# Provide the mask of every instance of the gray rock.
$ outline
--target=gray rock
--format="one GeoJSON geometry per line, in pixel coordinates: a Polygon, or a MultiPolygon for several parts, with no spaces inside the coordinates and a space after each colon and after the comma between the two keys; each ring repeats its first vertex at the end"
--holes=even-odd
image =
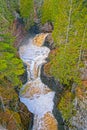
{"type": "Polygon", "coordinates": [[[87,80],[87,69],[83,68],[81,70],[80,68],[81,74],[81,79],[83,80],[87,80]]]}
{"type": "Polygon", "coordinates": [[[53,40],[52,35],[50,32],[49,35],[46,37],[45,42],[50,42],[48,43],[53,44],[53,40]]]}
{"type": "Polygon", "coordinates": [[[7,130],[7,129],[0,125],[0,130],[7,130]]]}
{"type": "Polygon", "coordinates": [[[53,31],[53,27],[52,23],[49,22],[45,23],[43,26],[42,24],[40,28],[41,32],[45,32],[43,33],[48,32],[49,33],[53,31]]]}
{"type": "Polygon", "coordinates": [[[73,116],[70,120],[70,124],[72,124],[73,128],[69,128],[69,130],[87,130],[87,109],[86,111],[87,107],[87,99],[86,101],[86,102],[85,102],[78,100],[77,101],[77,105],[78,103],[76,110],[77,111],[75,116],[73,116]]]}

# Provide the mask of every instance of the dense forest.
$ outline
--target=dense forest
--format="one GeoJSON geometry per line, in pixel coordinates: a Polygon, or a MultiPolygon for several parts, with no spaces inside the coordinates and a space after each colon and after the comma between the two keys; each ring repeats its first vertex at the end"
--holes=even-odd
{"type": "Polygon", "coordinates": [[[84,125],[83,120],[87,119],[86,111],[87,104],[86,96],[87,86],[87,0],[63,0],[65,1],[57,0],[0,0],[0,124],[5,128],[9,130],[28,130],[30,114],[22,103],[20,103],[18,95],[23,83],[25,74],[25,68],[23,63],[19,56],[18,51],[19,46],[24,37],[29,33],[30,33],[29,29],[37,24],[38,28],[43,27],[45,23],[50,23],[54,29],[47,33],[52,33],[53,44],[49,57],[49,62],[44,65],[44,72],[48,77],[52,77],[61,84],[62,84],[64,88],[59,101],[57,105],[59,111],[61,112],[65,125],[68,126],[69,130],[80,130],[79,126],[76,126],[82,124],[81,130],[86,130],[84,126],[87,126],[87,121],[84,125]],[[73,115],[77,121],[80,115],[83,119],[78,121],[76,125],[73,119],[73,115]]]}

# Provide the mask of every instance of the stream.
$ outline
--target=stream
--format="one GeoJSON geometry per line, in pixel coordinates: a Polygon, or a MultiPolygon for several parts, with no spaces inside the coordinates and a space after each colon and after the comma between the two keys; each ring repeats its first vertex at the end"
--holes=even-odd
{"type": "Polygon", "coordinates": [[[24,63],[27,67],[27,81],[23,86],[20,91],[20,101],[25,104],[30,112],[34,114],[33,126],[32,130],[58,130],[58,123],[53,114],[54,100],[55,92],[52,90],[46,85],[42,82],[40,77],[41,73],[41,69],[42,65],[46,63],[47,62],[46,59],[48,57],[50,50],[48,47],[44,46],[43,45],[44,41],[48,34],[44,34],[40,33],[42,34],[37,35],[33,38],[29,38],[28,43],[24,45],[20,46],[19,51],[20,57],[24,63]]]}

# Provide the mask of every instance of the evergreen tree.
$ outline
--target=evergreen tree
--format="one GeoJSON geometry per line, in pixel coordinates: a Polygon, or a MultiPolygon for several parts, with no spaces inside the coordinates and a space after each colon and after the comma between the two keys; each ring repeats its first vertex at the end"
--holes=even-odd
{"type": "Polygon", "coordinates": [[[23,1],[25,0],[20,0],[19,3],[19,5],[20,13],[23,19],[25,24],[26,30],[29,29],[30,26],[33,25],[34,19],[34,0],[27,0],[23,1]]]}
{"type": "Polygon", "coordinates": [[[18,104],[19,100],[18,95],[15,90],[15,89],[18,90],[22,85],[21,81],[19,76],[23,74],[24,72],[22,61],[18,58],[17,54],[17,50],[13,47],[13,43],[15,39],[12,35],[12,23],[14,19],[14,15],[13,15],[16,9],[16,5],[17,5],[16,1],[7,0],[9,1],[4,0],[0,0],[0,124],[1,124],[5,127],[10,130],[11,129],[22,129],[22,125],[20,116],[18,112],[18,104]],[[9,125],[10,119],[11,116],[11,122],[9,125]],[[13,126],[10,125],[12,122],[13,126]]]}
{"type": "MultiPolygon", "coordinates": [[[[14,47],[13,44],[15,40],[15,37],[13,37],[13,28],[12,28],[15,17],[16,12],[18,12],[20,17],[21,18],[23,19],[23,23],[24,22],[27,29],[32,25],[34,17],[34,1],[32,0],[0,0],[0,124],[2,125],[9,130],[17,130],[24,130],[22,129],[28,130],[29,120],[30,115],[25,107],[19,101],[18,93],[20,88],[22,84],[20,78],[20,74],[21,76],[24,72],[23,64],[19,57],[18,56],[17,51],[14,47]]],[[[21,20],[20,19],[16,19],[19,20],[21,20]]]]}
{"type": "MultiPolygon", "coordinates": [[[[58,5],[58,11],[55,16],[55,18],[53,18],[55,22],[54,23],[54,30],[52,35],[53,35],[55,46],[59,48],[57,52],[56,51],[55,60],[54,58],[54,54],[50,55],[50,63],[51,67],[49,68],[50,74],[54,76],[55,78],[60,80],[61,83],[69,85],[74,82],[78,84],[80,81],[80,75],[79,68],[84,67],[84,65],[81,59],[82,53],[83,51],[87,49],[87,24],[86,26],[87,20],[87,2],[83,0],[80,1],[80,2],[76,0],[72,0],[68,1],[66,0],[62,2],[61,0],[55,3],[58,5]]],[[[45,21],[49,19],[51,20],[52,20],[52,18],[50,19],[50,15],[45,21]]],[[[43,6],[47,6],[45,5],[43,4],[43,6]]],[[[48,9],[48,13],[49,15],[49,11],[48,9]]],[[[44,13],[41,14],[44,15],[44,13]]],[[[49,6],[51,6],[50,4],[49,6]]]]}
{"type": "MultiPolygon", "coordinates": [[[[14,16],[13,16],[10,8],[9,7],[9,6],[14,7],[13,4],[14,6],[15,2],[13,2],[1,0],[0,3],[1,1],[0,12],[1,17],[0,24],[1,25],[0,32],[1,39],[0,46],[0,56],[1,54],[0,61],[0,75],[1,73],[0,79],[1,83],[5,83],[5,79],[11,82],[15,85],[18,85],[19,79],[18,80],[18,75],[19,75],[23,74],[24,70],[23,71],[23,66],[21,60],[17,58],[16,54],[16,50],[13,46],[13,43],[15,39],[12,35],[12,32],[10,31],[10,27],[14,18],[14,16]]],[[[15,11],[14,9],[13,11],[15,11]]]]}
{"type": "Polygon", "coordinates": [[[56,17],[58,13],[58,0],[44,0],[44,2],[41,10],[42,14],[41,19],[42,23],[44,23],[48,21],[56,22],[55,21],[56,17]]]}
{"type": "MultiPolygon", "coordinates": [[[[52,34],[54,41],[55,48],[50,54],[49,59],[50,57],[50,61],[45,67],[45,72],[49,75],[51,75],[55,77],[55,79],[59,80],[60,82],[61,83],[66,86],[65,89],[65,90],[62,95],[58,104],[58,108],[62,114],[64,121],[65,119],[65,124],[71,129],[73,129],[72,124],[73,123],[69,120],[75,115],[77,111],[75,107],[73,102],[75,97],[79,99],[78,95],[80,96],[82,95],[79,93],[77,96],[77,92],[79,89],[79,92],[83,89],[87,88],[87,84],[85,85],[80,83],[84,83],[81,80],[81,74],[80,70],[84,68],[87,68],[87,54],[85,59],[83,59],[84,52],[87,52],[87,1],[85,0],[65,0],[63,1],[59,0],[55,3],[58,7],[58,9],[55,16],[52,14],[50,13],[53,13],[53,11],[52,11],[47,8],[44,13],[42,11],[42,17],[44,22],[47,22],[49,19],[52,23],[53,21],[54,29],[52,33],[52,34]],[[78,89],[78,90],[75,90],[76,84],[78,89]],[[86,60],[86,64],[85,65],[84,60],[86,60]],[[44,15],[48,14],[47,16],[44,15]],[[48,15],[49,14],[51,14],[52,15],[48,15]],[[46,67],[47,65],[47,69],[46,67]]],[[[47,4],[43,4],[43,8],[46,8],[47,4]]],[[[52,6],[49,1],[48,3],[50,8],[52,6]]],[[[84,97],[85,96],[82,96],[82,100],[84,97]]],[[[46,0],[43,2],[46,3],[46,0]]]]}
{"type": "Polygon", "coordinates": [[[34,1],[32,0],[27,0],[23,1],[25,0],[20,0],[20,10],[21,14],[24,18],[28,18],[33,15],[32,13],[34,10],[34,1]]]}

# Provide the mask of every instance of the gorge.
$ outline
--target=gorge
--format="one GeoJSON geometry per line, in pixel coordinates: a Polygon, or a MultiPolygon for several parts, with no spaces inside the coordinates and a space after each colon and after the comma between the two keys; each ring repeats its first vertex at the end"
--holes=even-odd
{"type": "Polygon", "coordinates": [[[64,1],[58,0],[14,0],[0,0],[0,130],[64,130],[87,130],[87,0],[80,0],[82,1],[74,0],[69,0],[64,1]]]}
{"type": "Polygon", "coordinates": [[[27,44],[20,47],[19,50],[20,57],[27,66],[27,83],[25,84],[24,85],[20,91],[20,101],[24,103],[27,106],[28,110],[34,114],[34,117],[33,130],[57,130],[58,128],[58,123],[54,116],[52,112],[53,110],[54,103],[53,101],[55,94],[56,93],[46,86],[44,83],[43,84],[40,78],[41,66],[46,63],[46,58],[48,57],[50,50],[50,49],[44,46],[43,45],[44,42],[46,37],[47,37],[48,33],[42,33],[38,35],[37,34],[35,38],[30,38],[28,43],[27,44]]]}

